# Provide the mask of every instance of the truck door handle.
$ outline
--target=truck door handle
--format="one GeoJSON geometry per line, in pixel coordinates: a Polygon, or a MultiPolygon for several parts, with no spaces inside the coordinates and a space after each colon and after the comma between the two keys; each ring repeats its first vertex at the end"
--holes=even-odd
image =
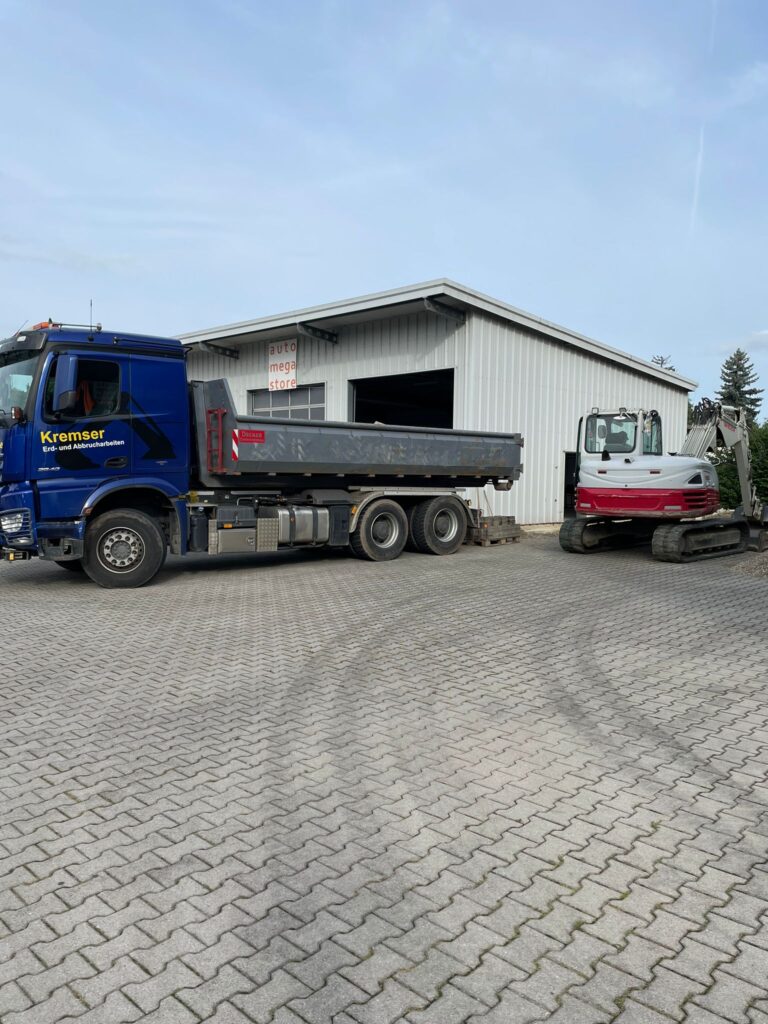
{"type": "Polygon", "coordinates": [[[104,464],[105,468],[124,468],[128,463],[127,457],[113,457],[106,460],[104,464]]]}

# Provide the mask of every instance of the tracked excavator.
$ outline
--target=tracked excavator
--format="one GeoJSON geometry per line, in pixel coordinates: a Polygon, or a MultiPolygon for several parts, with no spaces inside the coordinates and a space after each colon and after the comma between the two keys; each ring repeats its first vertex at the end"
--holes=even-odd
{"type": "Polygon", "coordinates": [[[575,501],[576,517],[563,522],[559,537],[561,547],[567,552],[584,553],[650,541],[654,559],[682,563],[744,552],[750,546],[762,552],[768,545],[768,505],[759,500],[753,480],[748,428],[744,410],[704,399],[695,407],[692,426],[679,453],[664,454],[661,417],[657,411],[633,410],[603,411],[595,407],[579,421],[578,476],[575,501]],[[706,455],[719,449],[731,449],[737,465],[742,505],[728,517],[712,517],[720,508],[719,484],[715,467],[706,455]]]}

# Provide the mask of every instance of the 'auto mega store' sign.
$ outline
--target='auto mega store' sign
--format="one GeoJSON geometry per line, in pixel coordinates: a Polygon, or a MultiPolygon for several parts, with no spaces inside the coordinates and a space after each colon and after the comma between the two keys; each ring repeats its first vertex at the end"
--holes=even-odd
{"type": "Polygon", "coordinates": [[[288,340],[288,341],[269,343],[267,347],[268,363],[268,391],[276,391],[296,389],[297,385],[297,361],[298,339],[288,340]]]}

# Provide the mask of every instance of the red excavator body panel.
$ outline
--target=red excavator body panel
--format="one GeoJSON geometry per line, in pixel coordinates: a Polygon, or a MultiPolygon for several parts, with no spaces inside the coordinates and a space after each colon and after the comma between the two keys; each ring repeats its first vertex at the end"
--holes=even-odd
{"type": "Polygon", "coordinates": [[[720,495],[716,488],[677,489],[647,488],[616,489],[608,488],[590,488],[578,486],[576,490],[576,512],[582,515],[598,515],[616,518],[654,517],[668,519],[707,515],[717,512],[720,506],[720,495]]]}

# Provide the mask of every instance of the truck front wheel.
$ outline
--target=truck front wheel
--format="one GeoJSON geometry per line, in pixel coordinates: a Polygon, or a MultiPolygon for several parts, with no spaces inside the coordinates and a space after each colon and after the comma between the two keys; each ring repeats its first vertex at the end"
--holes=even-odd
{"type": "Polygon", "coordinates": [[[403,552],[408,535],[408,520],[404,509],[397,502],[387,499],[380,499],[371,503],[361,514],[356,528],[349,538],[352,551],[359,557],[373,561],[383,561],[395,559],[403,552]]]}
{"type": "Polygon", "coordinates": [[[98,516],[88,527],[86,533],[83,566],[88,576],[102,588],[136,588],[145,585],[156,575],[164,563],[167,551],[166,539],[161,527],[156,520],[143,512],[131,509],[116,509],[98,516]]]}

